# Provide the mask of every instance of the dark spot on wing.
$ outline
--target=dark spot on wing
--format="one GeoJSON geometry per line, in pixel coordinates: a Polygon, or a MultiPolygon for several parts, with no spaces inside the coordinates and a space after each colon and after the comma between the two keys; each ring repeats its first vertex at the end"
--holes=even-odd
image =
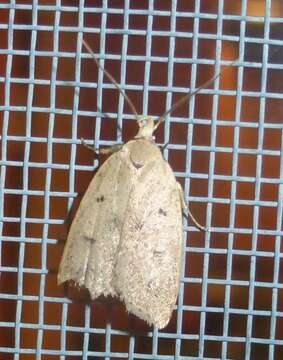
{"type": "Polygon", "coordinates": [[[139,168],[143,167],[143,163],[133,162],[133,164],[137,169],[141,169],[139,168]]]}
{"type": "Polygon", "coordinates": [[[113,222],[112,222],[114,226],[114,228],[122,226],[121,225],[121,221],[120,220],[116,215],[113,219],[113,222]]]}
{"type": "Polygon", "coordinates": [[[167,216],[167,212],[161,208],[159,208],[158,213],[162,215],[167,216]]]}
{"type": "Polygon", "coordinates": [[[139,231],[142,229],[143,225],[143,223],[142,222],[138,222],[138,220],[135,224],[135,229],[139,231]]]}
{"type": "Polygon", "coordinates": [[[98,202],[103,202],[105,200],[104,195],[102,195],[96,198],[97,203],[98,202]]]}
{"type": "Polygon", "coordinates": [[[88,242],[92,243],[92,244],[96,242],[96,239],[93,237],[84,236],[84,237],[88,242]]]}
{"type": "Polygon", "coordinates": [[[140,161],[141,162],[133,160],[131,156],[130,155],[130,159],[132,163],[136,169],[141,169],[139,168],[143,167],[144,163],[140,161]]]}
{"type": "Polygon", "coordinates": [[[154,250],[153,253],[154,256],[159,256],[160,257],[163,253],[163,251],[154,250]]]}

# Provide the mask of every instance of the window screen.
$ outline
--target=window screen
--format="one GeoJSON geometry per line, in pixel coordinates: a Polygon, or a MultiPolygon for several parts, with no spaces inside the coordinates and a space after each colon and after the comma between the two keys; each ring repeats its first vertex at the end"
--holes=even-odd
{"type": "Polygon", "coordinates": [[[283,359],[282,209],[283,205],[283,64],[283,6],[281,0],[191,0],[108,0],[87,1],[47,0],[35,1],[11,0],[0,3],[0,98],[1,130],[0,221],[1,252],[0,325],[0,359],[167,359],[283,359]],[[182,265],[179,297],[170,322],[167,327],[159,331],[126,312],[122,302],[101,298],[89,303],[86,291],[71,287],[66,294],[62,285],[57,286],[57,272],[71,220],[82,197],[104,156],[97,157],[80,143],[82,138],[90,145],[100,148],[127,141],[136,135],[137,126],[130,108],[113,84],[104,76],[82,44],[82,38],[88,42],[100,63],[114,76],[121,89],[132,99],[138,113],[158,117],[184,94],[192,92],[216,74],[222,75],[167,117],[156,133],[156,140],[182,186],[192,214],[211,231],[199,232],[191,221],[184,218],[184,261],[182,265]]]}

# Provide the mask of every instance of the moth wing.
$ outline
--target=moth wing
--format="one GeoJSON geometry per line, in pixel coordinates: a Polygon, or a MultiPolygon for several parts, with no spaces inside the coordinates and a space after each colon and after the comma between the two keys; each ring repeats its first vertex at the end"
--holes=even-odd
{"type": "Polygon", "coordinates": [[[125,302],[127,310],[148,322],[162,328],[166,326],[169,321],[178,295],[183,238],[182,227],[182,214],[179,190],[173,173],[167,162],[161,156],[155,158],[140,169],[130,195],[119,247],[113,282],[115,290],[125,302]]]}
{"type": "Polygon", "coordinates": [[[131,170],[125,167],[123,159],[123,149],[109,157],[99,169],[90,184],[80,204],[70,229],[60,265],[58,276],[58,284],[72,279],[77,285],[86,287],[89,291],[93,299],[102,294],[106,295],[110,294],[115,295],[115,291],[111,285],[111,281],[113,274],[113,270],[117,247],[119,243],[123,216],[126,206],[124,201],[116,197],[119,192],[123,193],[125,200],[130,187],[127,181],[132,177],[126,172],[131,170]]]}

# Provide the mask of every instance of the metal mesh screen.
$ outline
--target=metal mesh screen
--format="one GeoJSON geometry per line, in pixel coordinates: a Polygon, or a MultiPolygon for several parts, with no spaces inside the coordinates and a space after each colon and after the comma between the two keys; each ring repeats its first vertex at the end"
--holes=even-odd
{"type": "Polygon", "coordinates": [[[1,125],[0,230],[1,242],[0,343],[0,359],[283,359],[282,211],[283,207],[283,64],[283,8],[281,0],[206,0],[140,1],[136,0],[64,1],[12,1],[0,3],[0,95],[1,125]],[[98,147],[128,140],[135,135],[136,125],[130,110],[115,88],[96,67],[91,57],[82,46],[82,37],[87,40],[100,60],[132,99],[139,113],[159,116],[183,94],[194,90],[216,73],[223,72],[221,77],[168,117],[155,136],[158,144],[167,144],[163,151],[183,187],[194,215],[209,228],[211,232],[201,233],[192,224],[184,223],[185,247],[179,298],[169,326],[160,331],[127,314],[122,304],[100,300],[85,304],[81,292],[65,296],[62,287],[56,284],[57,271],[67,233],[66,220],[88,185],[99,162],[90,151],[81,145],[81,137],[98,147]]]}

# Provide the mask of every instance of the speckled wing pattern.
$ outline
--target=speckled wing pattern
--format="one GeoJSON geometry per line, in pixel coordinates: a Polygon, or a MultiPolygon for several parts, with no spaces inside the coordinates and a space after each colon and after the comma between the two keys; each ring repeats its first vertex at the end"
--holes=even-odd
{"type": "Polygon", "coordinates": [[[124,158],[126,154],[123,149],[108,158],[100,168],[92,180],[81,202],[71,226],[59,268],[58,279],[59,284],[68,280],[72,280],[79,286],[84,286],[89,290],[90,294],[93,299],[102,294],[106,296],[109,294],[115,295],[115,291],[111,284],[113,273],[113,269],[116,259],[117,247],[119,243],[121,230],[130,189],[134,178],[130,168],[124,158]],[[120,193],[119,199],[116,195],[120,193]]]}
{"type": "Polygon", "coordinates": [[[111,156],[101,167],[92,181],[80,205],[70,230],[60,266],[58,278],[59,283],[72,279],[80,286],[85,286],[93,299],[101,295],[117,295],[124,301],[128,311],[161,329],[168,323],[178,294],[182,248],[182,213],[179,189],[171,168],[163,158],[157,146],[148,139],[135,139],[125,144],[121,150],[111,156]]]}
{"type": "Polygon", "coordinates": [[[144,159],[144,165],[137,170],[138,174],[129,196],[129,200],[117,255],[113,285],[125,303],[127,310],[148,322],[162,329],[169,322],[178,293],[183,240],[182,225],[182,211],[179,191],[175,177],[168,163],[163,159],[157,146],[145,140],[143,146],[137,142],[129,144],[132,161],[141,165],[144,159]]]}

